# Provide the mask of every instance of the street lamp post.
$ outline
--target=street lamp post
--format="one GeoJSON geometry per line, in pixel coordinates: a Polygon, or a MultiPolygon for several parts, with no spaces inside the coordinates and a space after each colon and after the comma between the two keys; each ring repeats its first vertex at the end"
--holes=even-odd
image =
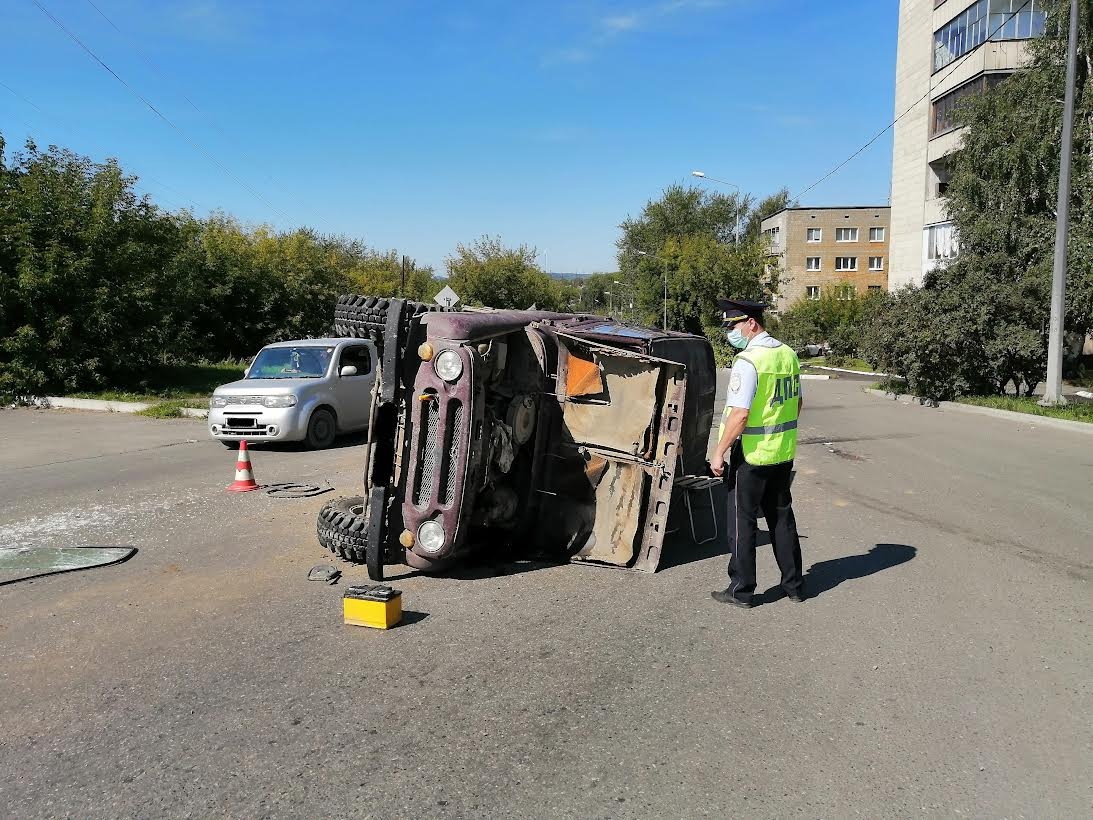
{"type": "Polygon", "coordinates": [[[1047,406],[1066,404],[1062,391],[1062,361],[1065,312],[1065,288],[1069,219],[1071,160],[1072,151],[1077,42],[1079,30],[1079,0],[1072,0],[1071,5],[1062,131],[1056,231],[1050,313],[1047,368],[1045,394],[1040,403],[1047,406]]]}
{"type": "Polygon", "coordinates": [[[633,321],[633,287],[627,283],[622,282],[618,280],[613,280],[614,284],[626,289],[626,291],[622,296],[624,305],[628,295],[629,300],[629,320],[633,321]]]}
{"type": "MultiPolygon", "coordinates": [[[[740,191],[739,186],[734,183],[710,177],[701,170],[695,170],[690,173],[694,177],[729,186],[735,189],[739,195],[740,191]]],[[[736,222],[734,226],[734,244],[739,246],[739,215],[737,215],[736,222]]]]}

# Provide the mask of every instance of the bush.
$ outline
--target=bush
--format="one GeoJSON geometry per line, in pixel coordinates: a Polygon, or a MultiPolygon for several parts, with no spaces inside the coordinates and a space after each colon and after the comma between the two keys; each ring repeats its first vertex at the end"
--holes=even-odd
{"type": "Polygon", "coordinates": [[[1042,331],[1024,318],[1036,314],[1036,306],[1047,300],[1030,282],[1023,288],[1010,287],[998,277],[959,261],[946,269],[927,276],[923,287],[908,287],[897,294],[876,314],[864,339],[865,358],[886,371],[906,377],[912,393],[938,400],[950,400],[962,395],[998,395],[1011,392],[1031,395],[1046,370],[1046,345],[1042,331]]]}
{"type": "Polygon", "coordinates": [[[844,289],[851,286],[840,284],[825,289],[818,300],[800,299],[780,318],[779,329],[781,340],[799,350],[808,344],[828,344],[831,352],[828,363],[837,366],[835,358],[845,360],[863,356],[863,341],[874,315],[885,306],[885,294],[860,294],[855,291],[849,298],[844,289]]]}

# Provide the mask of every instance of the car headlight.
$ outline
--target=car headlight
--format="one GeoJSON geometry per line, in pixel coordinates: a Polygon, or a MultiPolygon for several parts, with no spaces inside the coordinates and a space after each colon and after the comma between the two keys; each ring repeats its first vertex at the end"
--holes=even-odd
{"type": "Polygon", "coordinates": [[[435,371],[439,377],[449,382],[453,382],[459,378],[463,371],[463,364],[462,360],[457,352],[453,350],[445,350],[435,357],[434,363],[435,371]]]}
{"type": "Polygon", "coordinates": [[[437,520],[432,520],[422,523],[418,529],[417,536],[417,544],[422,551],[430,553],[436,553],[444,546],[445,538],[445,534],[442,526],[437,520]]]}
{"type": "Polygon", "coordinates": [[[297,401],[296,396],[291,395],[279,395],[265,396],[262,401],[263,406],[270,408],[286,408],[296,405],[297,401]]]}
{"type": "Polygon", "coordinates": [[[213,395],[210,401],[210,408],[222,408],[228,405],[227,399],[225,396],[213,395]]]}

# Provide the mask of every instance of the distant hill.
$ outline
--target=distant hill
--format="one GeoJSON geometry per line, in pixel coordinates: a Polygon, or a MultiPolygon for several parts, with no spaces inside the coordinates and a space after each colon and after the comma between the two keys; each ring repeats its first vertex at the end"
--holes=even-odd
{"type": "Polygon", "coordinates": [[[593,274],[587,273],[563,272],[548,272],[548,275],[556,279],[563,280],[575,280],[585,278],[593,274]]]}

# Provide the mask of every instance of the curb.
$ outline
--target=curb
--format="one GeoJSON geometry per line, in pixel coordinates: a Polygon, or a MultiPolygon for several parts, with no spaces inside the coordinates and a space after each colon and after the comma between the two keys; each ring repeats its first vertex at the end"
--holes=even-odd
{"type": "Polygon", "coordinates": [[[151,407],[153,403],[143,402],[128,402],[86,399],[52,396],[47,396],[40,400],[39,406],[54,408],[93,410],[124,413],[136,413],[151,407]]]}
{"type": "Polygon", "coordinates": [[[832,378],[830,375],[808,374],[801,374],[800,377],[803,380],[829,380],[832,378]]]}
{"type": "Polygon", "coordinates": [[[873,377],[896,378],[901,378],[885,373],[855,370],[827,366],[802,364],[812,369],[843,373],[873,377]]]}
{"type": "MultiPolygon", "coordinates": [[[[88,410],[135,414],[152,406],[156,403],[142,402],[124,402],[51,396],[47,396],[35,401],[36,406],[44,408],[54,408],[88,410]]],[[[191,418],[207,418],[209,410],[196,408],[180,408],[183,416],[191,418]]]]}
{"type": "MultiPolygon", "coordinates": [[[[937,403],[940,409],[977,415],[982,415],[1039,426],[1093,435],[1093,424],[1089,423],[1049,417],[947,401],[937,403]]],[[[906,405],[918,405],[928,401],[909,395],[888,393],[872,388],[863,388],[863,392],[899,402],[906,405]]]]}

